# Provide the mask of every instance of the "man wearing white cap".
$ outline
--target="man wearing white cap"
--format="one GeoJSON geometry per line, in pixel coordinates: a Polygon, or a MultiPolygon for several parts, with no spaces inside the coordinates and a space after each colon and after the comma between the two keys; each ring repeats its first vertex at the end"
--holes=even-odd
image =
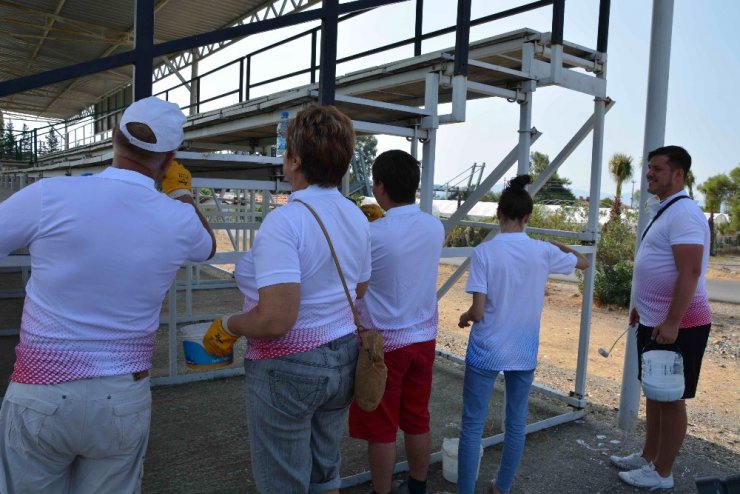
{"type": "Polygon", "coordinates": [[[176,150],[182,142],[185,117],[177,105],[150,96],[127,107],[113,136],[113,165],[95,176],[47,178],[24,188],[0,204],[0,259],[21,247],[29,245],[33,272],[28,282],[14,369],[0,412],[0,492],[10,494],[22,492],[85,493],[140,492],[144,457],[148,441],[151,405],[149,373],[162,300],[182,263],[207,260],[215,251],[215,237],[190,196],[190,174],[179,164],[172,165],[176,150]],[[154,189],[159,183],[170,198],[154,189]]]}

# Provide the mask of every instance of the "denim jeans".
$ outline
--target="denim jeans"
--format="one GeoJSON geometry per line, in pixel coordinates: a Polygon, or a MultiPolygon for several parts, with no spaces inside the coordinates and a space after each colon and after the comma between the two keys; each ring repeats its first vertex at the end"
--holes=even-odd
{"type": "MultiPolygon", "coordinates": [[[[476,479],[480,458],[480,446],[484,425],[488,415],[488,407],[492,395],[494,383],[499,372],[480,369],[467,365],[465,370],[463,396],[463,410],[458,455],[458,494],[471,494],[475,491],[476,479]]],[[[504,447],[495,484],[497,488],[503,492],[509,492],[524,448],[526,420],[528,412],[528,396],[534,377],[534,369],[525,371],[504,371],[506,396],[504,447]]]]}
{"type": "Polygon", "coordinates": [[[353,397],[354,375],[358,351],[357,336],[352,333],[309,351],[271,359],[245,360],[247,422],[249,433],[252,472],[258,493],[317,493],[340,488],[340,441],[345,430],[348,409],[353,397]]]}

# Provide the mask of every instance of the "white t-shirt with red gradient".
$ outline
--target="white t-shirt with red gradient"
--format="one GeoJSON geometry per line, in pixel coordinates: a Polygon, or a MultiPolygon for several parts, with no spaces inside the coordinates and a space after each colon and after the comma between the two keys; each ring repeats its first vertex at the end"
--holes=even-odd
{"type": "Polygon", "coordinates": [[[48,178],[25,187],[0,204],[0,259],[28,244],[31,257],[31,276],[28,282],[12,381],[29,384],[52,384],[81,379],[126,374],[150,369],[162,301],[181,265],[188,261],[204,261],[210,256],[213,241],[192,206],[170,198],[155,190],[153,179],[133,171],[111,167],[94,176],[48,178]]]}
{"type": "MultiPolygon", "coordinates": [[[[676,267],[672,249],[673,245],[704,245],[701,272],[694,296],[679,326],[685,328],[700,326],[711,323],[711,311],[708,301],[705,278],[709,257],[710,235],[708,223],[702,211],[694,200],[689,198],[676,201],[654,222],[641,242],[635,260],[633,279],[635,303],[641,324],[652,328],[664,321],[668,313],[673,297],[678,271],[676,267]]],[[[686,196],[686,192],[682,191],[663,200],[660,205],[659,209],[678,196],[686,196]]]]}
{"type": "Polygon", "coordinates": [[[372,254],[372,272],[367,292],[358,305],[361,320],[364,326],[382,331],[384,338],[384,350],[388,352],[413,344],[436,339],[438,324],[438,313],[436,289],[439,262],[444,241],[444,228],[439,220],[429,214],[422,212],[415,203],[389,209],[384,217],[370,223],[372,254]]]}
{"type": "Polygon", "coordinates": [[[354,319],[325,237],[317,221],[304,205],[294,200],[299,199],[313,207],[328,231],[352,297],[356,298],[356,285],[370,279],[370,238],[367,218],[355,204],[340,194],[335,187],[326,188],[313,185],[292,193],[287,204],[276,209],[266,216],[256,236],[253,248],[242,257],[235,269],[236,281],[245,298],[243,309],[246,313],[258,304],[260,288],[283,283],[300,283],[301,295],[298,317],[292,329],[282,337],[274,340],[248,340],[245,358],[252,360],[273,358],[311,350],[355,331],[354,319]]]}

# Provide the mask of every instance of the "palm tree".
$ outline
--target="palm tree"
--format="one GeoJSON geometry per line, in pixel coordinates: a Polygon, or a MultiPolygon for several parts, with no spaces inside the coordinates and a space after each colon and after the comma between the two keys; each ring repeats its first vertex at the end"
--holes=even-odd
{"type": "Polygon", "coordinates": [[[616,183],[616,198],[621,204],[622,183],[631,178],[633,173],[632,164],[633,159],[631,156],[621,153],[615,153],[609,162],[609,170],[616,183]]]}
{"type": "Polygon", "coordinates": [[[695,177],[692,171],[690,170],[686,173],[685,180],[685,184],[688,188],[688,192],[691,199],[694,199],[693,188],[695,184],[695,177]]]}

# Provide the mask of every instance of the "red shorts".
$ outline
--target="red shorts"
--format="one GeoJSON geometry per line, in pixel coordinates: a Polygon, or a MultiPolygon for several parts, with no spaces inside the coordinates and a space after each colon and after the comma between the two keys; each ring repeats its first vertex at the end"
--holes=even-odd
{"type": "Polygon", "coordinates": [[[375,443],[390,443],[396,441],[396,434],[399,428],[406,433],[414,435],[426,433],[430,431],[430,416],[428,406],[431,393],[433,364],[435,357],[436,340],[431,340],[414,344],[386,353],[385,360],[388,371],[385,393],[378,408],[372,412],[364,412],[353,402],[350,408],[349,419],[349,433],[351,437],[375,443]]]}

